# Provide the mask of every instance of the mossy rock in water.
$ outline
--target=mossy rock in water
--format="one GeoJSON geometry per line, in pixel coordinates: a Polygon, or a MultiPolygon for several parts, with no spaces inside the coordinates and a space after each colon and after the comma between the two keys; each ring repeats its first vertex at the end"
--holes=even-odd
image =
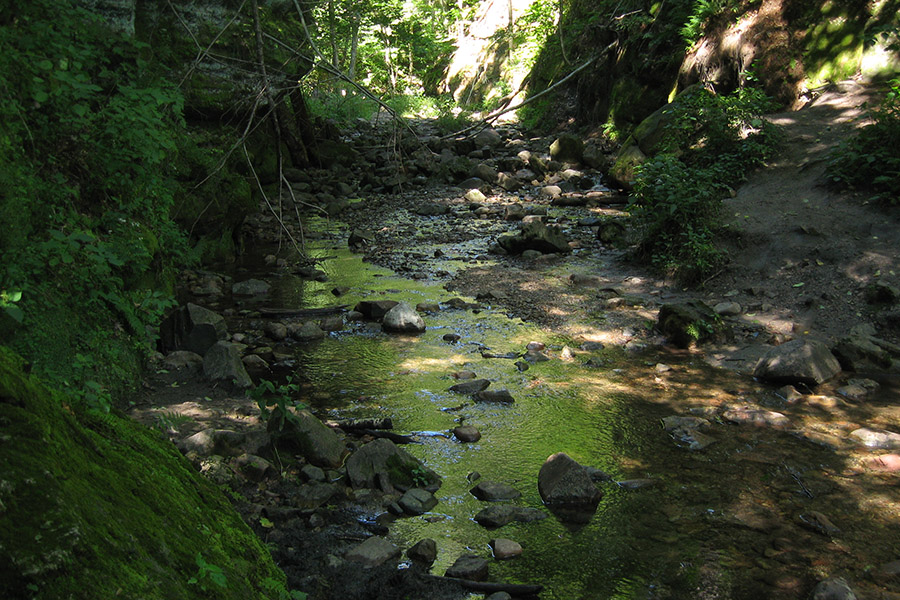
{"type": "Polygon", "coordinates": [[[155,599],[186,598],[285,598],[284,575],[274,564],[268,552],[238,516],[221,491],[195,473],[187,462],[163,436],[122,416],[85,411],[67,397],[45,387],[35,377],[25,374],[23,361],[5,347],[0,347],[0,578],[4,583],[5,597],[91,599],[112,597],[155,599]]]}

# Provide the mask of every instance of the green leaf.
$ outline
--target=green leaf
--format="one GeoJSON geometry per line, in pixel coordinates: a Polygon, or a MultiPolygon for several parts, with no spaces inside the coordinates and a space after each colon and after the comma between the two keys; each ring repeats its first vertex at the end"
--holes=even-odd
{"type": "Polygon", "coordinates": [[[44,70],[49,70],[53,69],[54,65],[53,65],[52,61],[48,60],[49,59],[46,59],[39,61],[36,66],[41,69],[44,70]]]}
{"type": "Polygon", "coordinates": [[[44,103],[49,99],[49,95],[45,91],[41,90],[36,90],[33,94],[33,99],[38,103],[44,103]]]}
{"type": "Polygon", "coordinates": [[[797,288],[804,286],[806,284],[803,282],[794,283],[792,287],[797,288]]]}

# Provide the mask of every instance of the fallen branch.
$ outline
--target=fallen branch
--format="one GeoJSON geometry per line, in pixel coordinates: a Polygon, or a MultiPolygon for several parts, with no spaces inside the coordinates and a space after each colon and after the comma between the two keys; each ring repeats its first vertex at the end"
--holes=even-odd
{"type": "Polygon", "coordinates": [[[443,581],[450,583],[455,583],[469,590],[488,593],[505,592],[513,596],[532,596],[540,593],[543,589],[543,585],[533,584],[519,584],[496,582],[481,582],[452,577],[427,574],[423,574],[422,576],[432,580],[443,581]]]}
{"type": "Polygon", "coordinates": [[[301,309],[287,308],[268,308],[264,307],[259,309],[260,314],[265,317],[300,317],[300,318],[321,316],[337,314],[344,312],[348,307],[348,305],[341,305],[339,306],[301,309]]]}
{"type": "Polygon", "coordinates": [[[328,427],[337,428],[347,431],[351,431],[363,429],[393,429],[392,419],[388,416],[387,418],[371,419],[355,419],[338,421],[330,420],[324,422],[328,427]]]}

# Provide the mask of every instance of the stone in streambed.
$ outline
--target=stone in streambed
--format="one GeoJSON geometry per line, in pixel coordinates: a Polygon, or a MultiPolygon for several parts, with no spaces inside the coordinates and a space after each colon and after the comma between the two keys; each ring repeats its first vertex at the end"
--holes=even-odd
{"type": "Polygon", "coordinates": [[[520,544],[512,540],[503,538],[497,538],[489,541],[489,545],[493,552],[494,558],[498,560],[506,560],[520,556],[522,554],[523,550],[520,544]]]}
{"type": "Polygon", "coordinates": [[[373,536],[352,549],[345,555],[345,559],[352,562],[360,563],[367,568],[375,567],[400,556],[400,549],[396,546],[380,536],[373,536]]]}
{"type": "Polygon", "coordinates": [[[490,385],[490,381],[486,379],[471,379],[454,385],[449,388],[449,391],[464,394],[474,394],[483,391],[490,385]]]}
{"type": "Polygon", "coordinates": [[[204,375],[210,380],[231,382],[236,388],[245,389],[252,386],[252,381],[247,372],[241,359],[239,348],[237,344],[219,341],[209,348],[204,357],[203,366],[204,375]]]}
{"type": "Polygon", "coordinates": [[[481,433],[473,426],[466,425],[454,428],[452,432],[453,434],[459,441],[469,443],[478,442],[481,438],[481,433]]]}
{"type": "Polygon", "coordinates": [[[452,577],[474,581],[484,581],[488,578],[489,564],[487,560],[473,555],[463,555],[458,558],[451,567],[448,568],[445,574],[446,577],[452,577]]]}
{"type": "Polygon", "coordinates": [[[501,482],[487,481],[483,481],[470,490],[473,495],[480,500],[492,502],[512,500],[519,498],[522,494],[513,487],[501,482]]]}
{"type": "Polygon", "coordinates": [[[412,515],[421,515],[429,511],[437,505],[438,501],[433,494],[425,490],[417,488],[413,488],[405,492],[403,496],[397,501],[405,513],[412,515]]]}
{"type": "Polygon", "coordinates": [[[427,538],[419,541],[407,551],[407,556],[414,562],[430,567],[435,561],[437,554],[437,548],[435,540],[427,538]]]}
{"type": "Polygon", "coordinates": [[[550,505],[581,507],[596,507],[603,494],[594,484],[585,467],[576,462],[566,454],[561,452],[550,456],[541,467],[538,477],[538,486],[539,492],[545,504],[550,505]]]}
{"type": "Polygon", "coordinates": [[[824,343],[814,340],[799,340],[791,341],[771,349],[757,363],[753,375],[762,380],[775,383],[800,384],[814,386],[829,380],[841,371],[841,365],[824,343]]]}
{"type": "Polygon", "coordinates": [[[426,327],[423,319],[415,310],[412,306],[405,302],[401,302],[389,310],[384,316],[382,327],[384,331],[396,333],[420,333],[425,331],[426,327]]]}

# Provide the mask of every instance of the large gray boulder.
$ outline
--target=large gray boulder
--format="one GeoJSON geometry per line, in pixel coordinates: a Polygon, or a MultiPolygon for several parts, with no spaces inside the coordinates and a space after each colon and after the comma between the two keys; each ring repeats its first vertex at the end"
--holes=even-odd
{"type": "Polygon", "coordinates": [[[240,351],[238,345],[229,342],[219,341],[209,348],[204,357],[203,366],[204,376],[213,381],[223,381],[231,383],[239,389],[245,389],[252,386],[252,382],[241,359],[240,351]]]}
{"type": "Polygon", "coordinates": [[[473,581],[486,581],[489,571],[489,563],[486,559],[472,555],[462,555],[446,570],[445,577],[453,577],[473,581]]]}
{"type": "Polygon", "coordinates": [[[382,324],[383,330],[387,332],[400,333],[420,333],[425,331],[426,327],[424,321],[411,305],[405,302],[401,302],[389,310],[384,316],[382,324]]]}
{"type": "Polygon", "coordinates": [[[582,163],[584,147],[582,140],[573,134],[564,133],[551,144],[550,149],[550,153],[551,159],[563,163],[582,163]]]}
{"type": "Polygon", "coordinates": [[[575,461],[566,454],[561,452],[550,456],[541,467],[538,477],[538,486],[539,492],[545,504],[553,506],[587,508],[596,506],[602,496],[602,492],[595,486],[586,468],[575,461]]]}
{"type": "Polygon", "coordinates": [[[270,433],[275,437],[277,445],[293,449],[303,455],[310,464],[324,468],[336,468],[341,465],[346,451],[346,446],[334,431],[323,423],[308,411],[302,410],[292,412],[289,417],[283,419],[270,419],[270,433]]]}
{"type": "Polygon", "coordinates": [[[186,350],[203,356],[216,342],[227,338],[227,328],[224,318],[217,313],[206,308],[192,303],[188,303],[165,318],[160,325],[159,351],[166,353],[175,350],[186,350]]]}
{"type": "Polygon", "coordinates": [[[840,363],[824,343],[814,340],[797,339],[772,348],[759,360],[754,370],[754,376],[764,381],[775,383],[799,384],[814,386],[829,380],[841,371],[840,363]]]}
{"type": "Polygon", "coordinates": [[[437,489],[440,485],[440,477],[416,458],[395,445],[392,441],[383,438],[374,440],[363,446],[349,457],[346,462],[346,471],[351,484],[354,488],[395,487],[403,488],[422,487],[437,489]]]}

